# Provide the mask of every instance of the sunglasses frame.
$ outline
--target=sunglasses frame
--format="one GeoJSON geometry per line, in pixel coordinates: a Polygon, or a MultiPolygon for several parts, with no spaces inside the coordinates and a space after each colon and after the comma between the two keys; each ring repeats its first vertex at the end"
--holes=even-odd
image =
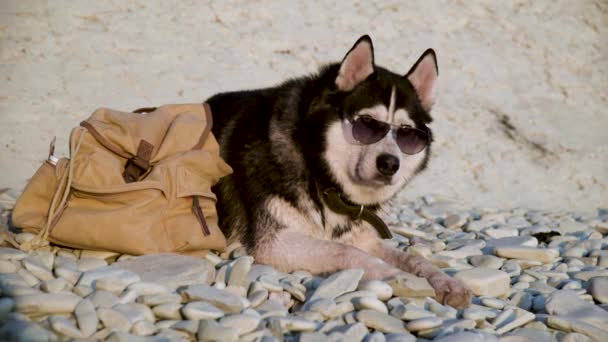
{"type": "Polygon", "coordinates": [[[375,119],[371,115],[365,114],[357,114],[350,118],[345,118],[344,120],[348,125],[350,130],[350,134],[356,143],[360,145],[370,145],[378,142],[383,139],[390,133],[395,137],[396,142],[397,140],[398,129],[403,129],[414,130],[423,133],[426,138],[426,143],[423,148],[418,151],[414,153],[407,153],[402,150],[401,146],[399,146],[401,152],[407,155],[414,155],[419,153],[423,151],[430,145],[431,141],[431,134],[425,126],[426,130],[419,129],[408,125],[397,125],[375,119]],[[389,127],[389,129],[379,140],[369,143],[364,143],[356,139],[353,132],[354,126],[356,120],[361,118],[366,117],[389,127]]]}

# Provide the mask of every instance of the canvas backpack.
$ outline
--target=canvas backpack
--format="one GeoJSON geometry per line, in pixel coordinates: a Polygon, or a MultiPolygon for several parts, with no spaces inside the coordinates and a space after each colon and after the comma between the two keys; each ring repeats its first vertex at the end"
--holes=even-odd
{"type": "Polygon", "coordinates": [[[27,250],[53,243],[74,248],[111,251],[135,255],[165,252],[197,254],[210,250],[223,251],[227,241],[218,226],[215,197],[210,188],[233,170],[219,156],[219,145],[211,132],[212,122],[211,110],[207,104],[178,104],[145,109],[130,113],[104,108],[99,109],[70,133],[70,158],[57,159],[53,155],[52,148],[49,157],[37,171],[16,203],[12,216],[13,225],[38,235],[20,247],[27,250]]]}

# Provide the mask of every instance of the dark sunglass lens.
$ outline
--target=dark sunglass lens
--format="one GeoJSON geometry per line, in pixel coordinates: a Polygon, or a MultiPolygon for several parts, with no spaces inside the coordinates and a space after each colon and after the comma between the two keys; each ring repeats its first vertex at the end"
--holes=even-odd
{"type": "Polygon", "coordinates": [[[399,146],[403,153],[408,154],[415,154],[421,152],[428,144],[428,135],[424,132],[416,129],[406,128],[399,128],[397,136],[397,142],[399,146]]]}
{"type": "Polygon", "coordinates": [[[364,116],[356,119],[353,123],[353,137],[358,141],[363,144],[372,144],[379,141],[387,134],[391,127],[387,124],[376,120],[370,117],[364,116]]]}

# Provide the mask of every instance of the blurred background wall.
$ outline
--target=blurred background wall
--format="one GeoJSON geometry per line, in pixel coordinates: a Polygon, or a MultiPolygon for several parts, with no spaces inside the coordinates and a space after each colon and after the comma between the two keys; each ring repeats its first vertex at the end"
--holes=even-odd
{"type": "Polygon", "coordinates": [[[374,40],[377,63],[404,73],[428,46],[438,53],[440,73],[437,101],[433,111],[436,142],[430,167],[401,194],[405,199],[430,194],[475,206],[506,208],[521,206],[543,209],[589,211],[608,206],[608,2],[600,0],[478,1],[326,1],[68,1],[2,0],[0,8],[0,187],[21,188],[46,156],[49,141],[57,135],[58,154],[66,154],[68,131],[100,105],[125,110],[167,103],[200,102],[216,92],[273,85],[289,77],[313,72],[322,64],[341,59],[358,37],[368,32],[374,40]]]}

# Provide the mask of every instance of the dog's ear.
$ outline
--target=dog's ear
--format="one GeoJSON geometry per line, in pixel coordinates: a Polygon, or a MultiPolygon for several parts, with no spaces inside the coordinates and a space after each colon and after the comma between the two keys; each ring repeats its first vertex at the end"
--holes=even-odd
{"type": "Polygon", "coordinates": [[[416,90],[419,99],[424,109],[429,111],[433,104],[433,90],[438,74],[438,69],[436,55],[433,49],[427,49],[422,55],[406,75],[407,78],[416,90]]]}
{"type": "Polygon", "coordinates": [[[335,83],[338,89],[342,91],[350,91],[369,76],[374,73],[374,60],[373,45],[371,39],[368,35],[360,37],[343,59],[335,83]]]}

